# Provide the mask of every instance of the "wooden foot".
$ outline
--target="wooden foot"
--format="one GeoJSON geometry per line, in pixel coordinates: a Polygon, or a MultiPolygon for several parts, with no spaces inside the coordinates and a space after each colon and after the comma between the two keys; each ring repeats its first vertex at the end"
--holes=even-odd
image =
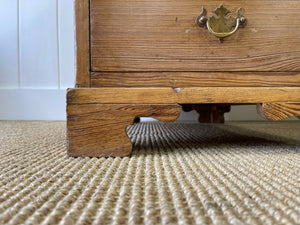
{"type": "Polygon", "coordinates": [[[67,124],[68,152],[69,156],[79,156],[98,157],[102,156],[106,157],[111,156],[129,156],[132,150],[132,145],[126,133],[126,127],[134,122],[136,117],[152,117],[165,122],[172,122],[176,120],[180,113],[180,106],[176,104],[67,104],[67,124]]]}
{"type": "Polygon", "coordinates": [[[187,111],[186,112],[190,111],[195,110],[200,114],[199,119],[198,119],[200,123],[224,123],[225,121],[224,113],[225,115],[225,113],[230,111],[230,105],[220,104],[183,104],[182,107],[183,111],[187,111]]]}
{"type": "Polygon", "coordinates": [[[259,115],[263,118],[268,119],[274,121],[276,121],[284,119],[295,116],[300,117],[300,103],[260,103],[262,104],[257,104],[257,111],[259,115]]]}

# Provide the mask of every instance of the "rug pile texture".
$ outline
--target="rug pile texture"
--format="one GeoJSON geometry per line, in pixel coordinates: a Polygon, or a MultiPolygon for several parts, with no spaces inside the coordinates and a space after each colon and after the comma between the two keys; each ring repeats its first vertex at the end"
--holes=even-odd
{"type": "Polygon", "coordinates": [[[236,225],[243,224],[300,224],[300,123],[296,122],[265,123],[259,122],[228,123],[224,125],[215,125],[191,123],[175,123],[171,124],[155,123],[140,123],[126,128],[134,146],[131,157],[120,158],[71,158],[66,155],[66,122],[24,122],[2,121],[0,125],[0,224],[118,224],[232,224],[236,225]]]}

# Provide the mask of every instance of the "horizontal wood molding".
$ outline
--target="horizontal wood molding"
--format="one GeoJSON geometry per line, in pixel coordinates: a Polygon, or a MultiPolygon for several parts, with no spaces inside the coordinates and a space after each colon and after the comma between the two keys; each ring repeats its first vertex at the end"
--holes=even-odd
{"type": "Polygon", "coordinates": [[[140,0],[136,1],[130,0],[91,0],[91,63],[92,71],[300,71],[300,37],[299,33],[300,27],[300,1],[294,0],[279,1],[275,0],[253,0],[249,1],[239,0],[223,0],[222,3],[231,11],[231,15],[235,17],[235,13],[238,8],[243,7],[244,15],[247,19],[247,24],[244,28],[240,29],[233,35],[224,39],[224,43],[219,43],[218,39],[205,29],[195,25],[195,19],[200,13],[202,5],[206,7],[209,17],[213,15],[212,11],[219,5],[220,1],[209,1],[183,0],[179,1],[171,0],[140,0]]]}
{"type": "Polygon", "coordinates": [[[228,86],[251,87],[251,86],[256,87],[260,86],[264,87],[271,86],[300,86],[300,72],[145,72],[130,72],[132,73],[124,72],[93,72],[91,75],[91,86],[94,87],[224,87],[228,86]]]}
{"type": "Polygon", "coordinates": [[[67,98],[68,104],[108,103],[145,103],[149,104],[156,103],[161,104],[166,103],[177,103],[181,104],[206,103],[252,103],[275,102],[300,102],[300,87],[198,87],[196,88],[192,87],[190,88],[78,88],[68,89],[67,94],[67,98]]]}
{"type": "Polygon", "coordinates": [[[75,0],[75,26],[76,34],[75,46],[76,53],[75,51],[76,58],[75,62],[76,66],[76,87],[90,87],[90,7],[90,0],[75,0]]]}

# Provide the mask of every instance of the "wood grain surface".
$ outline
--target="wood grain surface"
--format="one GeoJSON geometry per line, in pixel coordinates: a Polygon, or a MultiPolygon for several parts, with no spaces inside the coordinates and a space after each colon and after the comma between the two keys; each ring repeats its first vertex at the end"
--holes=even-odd
{"type": "Polygon", "coordinates": [[[126,133],[126,127],[132,123],[136,117],[153,117],[165,122],[172,122],[176,120],[180,114],[180,106],[176,104],[158,104],[154,105],[146,104],[92,104],[70,105],[67,106],[67,120],[68,154],[71,156],[79,156],[98,157],[102,156],[106,157],[111,156],[126,156],[130,154],[132,149],[132,145],[126,133]]]}
{"type": "Polygon", "coordinates": [[[156,103],[161,104],[180,103],[179,104],[220,103],[241,103],[284,102],[300,102],[300,87],[193,87],[189,88],[78,88],[68,89],[67,93],[67,97],[69,104],[105,103],[131,103],[135,104],[139,103],[154,104],[156,103]]]}
{"type": "Polygon", "coordinates": [[[258,112],[261,116],[263,118],[274,121],[277,121],[291,117],[296,116],[299,118],[300,114],[300,103],[263,103],[261,104],[257,104],[257,110],[258,112]]]}
{"type": "Polygon", "coordinates": [[[122,73],[118,72],[93,72],[91,75],[91,86],[94,87],[228,87],[232,86],[243,87],[251,87],[284,86],[290,87],[295,86],[300,86],[300,72],[143,72],[126,72],[122,73]]]}
{"type": "Polygon", "coordinates": [[[224,43],[219,43],[218,39],[203,28],[198,27],[195,23],[195,19],[200,13],[202,5],[206,7],[209,16],[213,15],[211,11],[219,5],[220,1],[174,0],[117,0],[91,0],[91,59],[92,71],[300,71],[300,37],[299,33],[300,27],[300,0],[255,0],[249,1],[237,0],[233,1],[227,0],[222,1],[235,18],[235,11],[241,6],[244,10],[244,14],[247,19],[247,26],[240,29],[233,35],[224,39],[224,43]]]}
{"type": "Polygon", "coordinates": [[[76,87],[90,87],[90,28],[89,30],[90,24],[90,19],[89,6],[90,8],[89,0],[75,0],[75,28],[76,32],[75,54],[76,58],[75,62],[76,66],[75,65],[76,75],[76,87]]]}

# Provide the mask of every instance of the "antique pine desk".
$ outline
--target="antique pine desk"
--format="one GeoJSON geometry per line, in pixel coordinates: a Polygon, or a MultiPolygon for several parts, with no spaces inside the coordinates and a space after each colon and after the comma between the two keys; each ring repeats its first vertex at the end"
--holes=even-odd
{"type": "Polygon", "coordinates": [[[200,122],[223,122],[223,112],[229,111],[230,104],[257,104],[259,114],[270,120],[278,120],[300,114],[300,0],[253,0],[249,1],[235,0],[225,0],[221,2],[212,0],[75,0],[76,22],[76,87],[67,90],[67,121],[68,155],[73,156],[125,156],[131,153],[132,147],[125,130],[128,125],[132,124],[136,117],[153,117],[166,122],[173,122],[179,116],[181,109],[188,110],[196,109],[200,114],[200,122]]]}

